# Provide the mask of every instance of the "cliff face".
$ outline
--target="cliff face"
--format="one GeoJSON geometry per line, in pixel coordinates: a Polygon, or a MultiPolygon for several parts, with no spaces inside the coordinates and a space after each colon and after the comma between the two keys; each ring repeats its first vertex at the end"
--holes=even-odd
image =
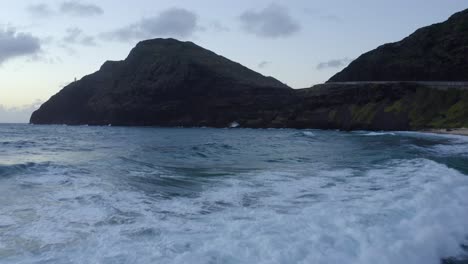
{"type": "Polygon", "coordinates": [[[328,84],[318,85],[308,89],[297,90],[299,101],[296,105],[295,111],[285,118],[288,122],[287,127],[332,129],[351,130],[413,130],[435,128],[451,128],[468,127],[468,86],[450,87],[431,87],[421,84],[401,82],[403,83],[385,83],[339,84],[328,84]]]}
{"type": "Polygon", "coordinates": [[[455,14],[445,22],[422,28],[400,42],[386,44],[374,50],[364,54],[357,59],[342,71],[331,78],[329,82],[381,81],[468,81],[468,9],[455,14]]]}
{"type": "Polygon", "coordinates": [[[293,90],[284,84],[271,77],[266,77],[190,42],[182,42],[172,39],[156,39],[141,42],[132,50],[126,60],[117,62],[106,62],[99,71],[69,85],[34,112],[30,123],[41,124],[141,125],[182,126],[216,126],[223,127],[234,121],[242,119],[251,119],[252,126],[264,126],[263,112],[274,111],[286,103],[293,90]]]}

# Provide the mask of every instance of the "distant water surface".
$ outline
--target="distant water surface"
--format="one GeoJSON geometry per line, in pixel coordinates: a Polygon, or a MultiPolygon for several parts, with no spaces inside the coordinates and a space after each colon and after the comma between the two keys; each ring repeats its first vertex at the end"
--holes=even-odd
{"type": "Polygon", "coordinates": [[[468,137],[409,133],[343,132],[304,130],[199,129],[182,129],[0,125],[0,263],[341,263],[384,264],[388,263],[437,264],[442,258],[467,256],[461,245],[468,243],[468,137]]]}

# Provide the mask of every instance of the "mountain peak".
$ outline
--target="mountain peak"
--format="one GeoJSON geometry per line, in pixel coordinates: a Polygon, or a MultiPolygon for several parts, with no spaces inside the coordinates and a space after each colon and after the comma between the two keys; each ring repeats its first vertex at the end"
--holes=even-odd
{"type": "Polygon", "coordinates": [[[184,42],[173,39],[152,39],[139,42],[124,61],[107,61],[101,66],[100,70],[69,85],[53,97],[32,115],[31,122],[38,124],[44,123],[55,124],[107,124],[146,125],[201,125],[209,123],[224,126],[250,113],[246,110],[258,104],[259,109],[272,108],[282,103],[283,95],[291,93],[292,88],[271,77],[266,77],[239,64],[190,42],[184,42]],[[228,111],[223,118],[217,116],[217,111],[228,111]]]}
{"type": "Polygon", "coordinates": [[[226,78],[236,83],[241,84],[238,88],[252,86],[274,88],[290,89],[288,86],[273,78],[264,76],[236,62],[230,60],[211,51],[201,47],[189,41],[185,42],[170,38],[166,39],[158,38],[139,42],[132,50],[127,58],[126,63],[132,65],[132,67],[144,67],[146,68],[155,67],[159,68],[164,67],[169,68],[173,65],[175,71],[193,70],[195,69],[212,72],[214,76],[226,78]]]}

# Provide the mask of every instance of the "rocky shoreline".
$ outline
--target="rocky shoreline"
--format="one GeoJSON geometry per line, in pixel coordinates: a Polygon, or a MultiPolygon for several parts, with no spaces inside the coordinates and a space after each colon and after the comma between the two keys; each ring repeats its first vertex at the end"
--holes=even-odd
{"type": "Polygon", "coordinates": [[[426,133],[439,134],[458,135],[464,136],[468,136],[468,128],[456,128],[452,129],[433,129],[421,130],[420,132],[426,133]]]}

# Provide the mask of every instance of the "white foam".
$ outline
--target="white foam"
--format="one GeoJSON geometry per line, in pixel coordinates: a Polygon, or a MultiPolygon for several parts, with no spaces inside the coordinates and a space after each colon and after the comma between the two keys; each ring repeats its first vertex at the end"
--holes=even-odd
{"type": "Polygon", "coordinates": [[[0,236],[0,256],[12,263],[21,262],[27,263],[50,260],[61,263],[329,263],[410,263],[439,264],[440,258],[460,254],[459,247],[468,232],[466,221],[468,217],[468,177],[441,164],[425,159],[397,160],[368,170],[346,169],[319,169],[312,164],[309,171],[295,170],[252,172],[229,178],[214,179],[195,197],[174,197],[170,199],[159,199],[105,176],[82,175],[69,178],[68,185],[56,179],[65,177],[60,172],[37,175],[34,182],[47,184],[36,186],[36,191],[23,191],[10,187],[11,193],[22,199],[11,199],[9,206],[0,207],[0,215],[11,216],[3,219],[10,225],[0,236]]]}
{"type": "Polygon", "coordinates": [[[304,131],[303,134],[304,135],[310,137],[315,137],[315,134],[312,132],[308,131],[304,131]]]}
{"type": "Polygon", "coordinates": [[[389,132],[370,132],[362,135],[367,136],[387,136],[387,135],[391,136],[395,136],[396,134],[397,133],[389,132]]]}

